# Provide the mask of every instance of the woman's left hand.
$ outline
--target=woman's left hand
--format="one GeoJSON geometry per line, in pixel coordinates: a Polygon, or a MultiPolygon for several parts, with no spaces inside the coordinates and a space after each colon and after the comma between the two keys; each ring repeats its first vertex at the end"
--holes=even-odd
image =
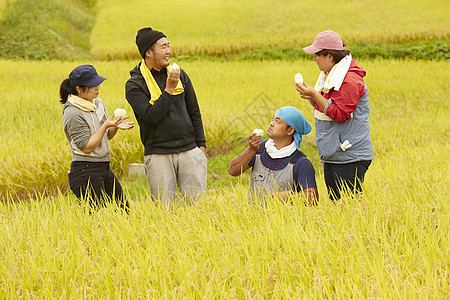
{"type": "Polygon", "coordinates": [[[116,126],[118,129],[125,130],[129,130],[133,128],[135,124],[135,122],[131,122],[127,120],[125,120],[129,118],[129,116],[125,116],[123,119],[123,121],[116,126]]]}

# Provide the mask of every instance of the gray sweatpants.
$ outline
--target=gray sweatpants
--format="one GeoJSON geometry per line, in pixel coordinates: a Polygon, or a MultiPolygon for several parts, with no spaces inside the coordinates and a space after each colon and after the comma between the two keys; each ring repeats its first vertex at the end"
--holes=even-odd
{"type": "Polygon", "coordinates": [[[150,192],[154,198],[162,202],[165,206],[169,205],[175,201],[176,187],[177,185],[184,199],[189,201],[196,200],[201,200],[200,194],[206,190],[207,164],[207,159],[204,153],[198,147],[184,152],[172,154],[153,154],[145,156],[145,169],[147,178],[150,188],[150,192]]]}

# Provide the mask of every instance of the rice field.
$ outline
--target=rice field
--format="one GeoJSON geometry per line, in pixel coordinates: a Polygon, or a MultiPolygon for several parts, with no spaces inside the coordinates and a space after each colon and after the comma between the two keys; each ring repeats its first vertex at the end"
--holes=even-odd
{"type": "MultiPolygon", "coordinates": [[[[71,158],[61,126],[62,118],[62,106],[58,101],[59,84],[79,62],[27,62],[1,61],[0,79],[5,83],[0,86],[1,104],[9,118],[0,121],[3,132],[0,139],[1,152],[0,189],[3,196],[7,193],[22,195],[36,191],[40,193],[53,192],[57,189],[64,191],[67,187],[67,173],[71,158]]],[[[448,92],[448,62],[400,61],[362,61],[368,72],[366,81],[370,89],[372,137],[376,154],[384,158],[396,157],[395,162],[408,150],[420,156],[420,163],[407,159],[401,159],[402,165],[417,169],[427,160],[432,159],[426,153],[431,149],[440,153],[437,157],[442,161],[424,165],[437,172],[430,172],[431,176],[448,180],[445,171],[448,166],[445,154],[448,149],[449,123],[447,117],[448,103],[442,100],[448,92]]],[[[299,108],[308,120],[313,123],[311,107],[304,101],[300,99],[293,88],[293,73],[302,72],[307,82],[314,82],[317,74],[315,62],[302,60],[294,62],[275,61],[271,62],[178,62],[186,70],[193,81],[202,111],[210,156],[235,150],[232,142],[248,134],[255,127],[264,128],[277,108],[286,105],[293,105],[299,108]]],[[[136,62],[119,61],[115,62],[99,62],[93,62],[99,73],[108,78],[102,86],[100,96],[105,102],[110,113],[117,107],[122,107],[133,114],[124,96],[124,84],[128,77],[128,72],[136,62]]],[[[120,132],[111,142],[113,168],[120,174],[125,173],[128,163],[143,162],[139,132],[136,128],[129,132],[120,132]]],[[[304,150],[318,170],[320,168],[313,132],[305,137],[304,150]]]]}
{"type": "MultiPolygon", "coordinates": [[[[362,61],[368,72],[366,81],[370,89],[371,105],[371,133],[374,145],[375,158],[367,174],[363,201],[356,201],[346,197],[337,206],[328,201],[312,133],[305,137],[302,147],[316,167],[320,202],[317,207],[306,207],[297,202],[291,207],[274,199],[266,210],[247,203],[248,176],[232,180],[223,170],[234,153],[241,151],[246,145],[238,146],[227,155],[209,158],[209,188],[203,203],[194,207],[178,206],[170,211],[157,207],[149,200],[146,180],[127,176],[121,178],[126,193],[133,202],[131,214],[125,217],[110,206],[90,216],[66,189],[70,155],[61,127],[62,109],[57,96],[59,83],[78,62],[23,62],[1,61],[1,79],[5,84],[0,87],[1,103],[8,117],[0,121],[3,133],[0,137],[1,156],[0,179],[3,195],[22,195],[23,202],[0,202],[0,294],[8,298],[149,298],[153,299],[194,298],[220,298],[405,299],[445,299],[450,292],[449,259],[450,241],[449,237],[448,164],[449,138],[448,103],[444,100],[448,90],[448,61],[362,61]],[[27,202],[28,193],[34,194],[34,200],[27,202]]],[[[312,61],[299,60],[295,62],[249,62],[245,63],[179,62],[187,70],[195,86],[204,118],[208,143],[217,148],[223,143],[248,134],[255,125],[271,118],[271,106],[296,105],[312,123],[312,109],[295,94],[292,75],[300,70],[307,82],[315,81],[316,67],[312,61]],[[236,122],[247,117],[253,118],[253,123],[236,122]]],[[[130,110],[125,100],[123,85],[134,62],[93,62],[100,74],[108,77],[100,91],[109,112],[120,106],[130,110]]],[[[142,151],[137,130],[120,133],[111,143],[114,168],[119,175],[129,162],[142,161],[142,151]]]]}
{"type": "MultiPolygon", "coordinates": [[[[249,203],[247,199],[249,175],[232,179],[226,172],[230,159],[246,147],[245,139],[255,127],[266,129],[274,111],[285,104],[298,107],[310,123],[314,123],[312,107],[294,91],[294,74],[301,71],[306,82],[313,84],[319,72],[313,60],[240,61],[188,60],[188,55],[227,55],[251,49],[281,45],[300,47],[310,43],[319,31],[329,29],[339,31],[346,43],[392,43],[449,38],[449,1],[322,1],[320,7],[314,1],[198,1],[100,1],[96,3],[97,21],[91,36],[91,53],[98,59],[86,61],[24,61],[0,60],[0,104],[5,116],[0,121],[0,299],[104,299],[423,299],[450,299],[449,153],[450,123],[448,117],[449,61],[377,60],[358,60],[358,64],[366,68],[371,108],[371,133],[375,156],[366,176],[363,198],[359,201],[345,196],[336,206],[328,200],[313,131],[303,139],[301,149],[314,164],[320,197],[318,207],[305,207],[300,200],[286,206],[275,198],[264,208],[249,203]],[[181,204],[170,210],[155,206],[149,198],[146,178],[128,176],[128,163],[144,162],[138,128],[120,133],[111,141],[112,165],[133,205],[130,214],[125,216],[111,206],[90,215],[68,190],[67,175],[72,155],[62,129],[62,108],[58,96],[60,82],[79,64],[91,63],[107,79],[101,86],[100,94],[110,114],[118,107],[124,108],[134,117],[124,95],[124,86],[130,71],[139,61],[134,40],[137,29],[150,25],[168,34],[176,61],[191,77],[198,98],[206,132],[208,155],[208,188],[203,202],[192,207],[181,204]]],[[[0,0],[0,21],[2,10],[10,0],[0,0]]]]}
{"type": "Polygon", "coordinates": [[[279,46],[293,46],[302,47],[310,44],[317,33],[324,30],[331,29],[340,33],[344,42],[350,46],[354,43],[402,43],[421,40],[435,40],[448,39],[450,35],[449,2],[444,0],[391,1],[387,0],[335,1],[327,0],[319,2],[310,0],[290,1],[251,0],[247,1],[229,0],[215,0],[211,1],[193,0],[189,1],[175,0],[169,2],[134,0],[124,2],[117,0],[99,0],[97,4],[98,12],[96,24],[91,35],[91,52],[95,57],[103,59],[120,59],[137,58],[138,54],[135,44],[135,37],[138,29],[149,26],[164,32],[171,43],[173,55],[214,55],[225,56],[257,48],[279,46]]]}
{"type": "MultiPolygon", "coordinates": [[[[62,196],[21,205],[0,204],[1,227],[0,244],[0,293],[6,298],[51,298],[204,299],[264,299],[268,298],[323,299],[447,299],[449,292],[449,244],[448,201],[431,191],[427,197],[410,197],[420,189],[367,189],[363,202],[348,201],[346,205],[335,206],[328,201],[322,201],[318,207],[306,207],[297,203],[291,206],[273,200],[266,210],[246,202],[247,188],[237,186],[234,190],[225,190],[207,197],[204,203],[195,207],[177,207],[170,211],[155,207],[148,201],[136,202],[129,216],[119,214],[111,207],[89,216],[72,198],[66,199],[62,196]]],[[[392,172],[387,172],[384,178],[393,181],[392,172]]],[[[405,176],[410,176],[413,170],[406,170],[405,176]]]]}

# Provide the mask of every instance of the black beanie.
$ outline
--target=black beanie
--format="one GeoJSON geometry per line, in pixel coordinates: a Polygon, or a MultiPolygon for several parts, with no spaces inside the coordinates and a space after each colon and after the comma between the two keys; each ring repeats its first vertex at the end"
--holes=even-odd
{"type": "Polygon", "coordinates": [[[136,36],[136,44],[143,59],[144,57],[145,59],[145,54],[150,47],[157,41],[161,38],[167,36],[161,32],[154,30],[150,27],[146,27],[148,28],[143,28],[139,30],[136,36]]]}

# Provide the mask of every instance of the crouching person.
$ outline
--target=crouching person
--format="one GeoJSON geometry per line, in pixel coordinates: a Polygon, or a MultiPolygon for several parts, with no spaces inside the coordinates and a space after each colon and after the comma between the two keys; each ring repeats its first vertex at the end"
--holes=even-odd
{"type": "Polygon", "coordinates": [[[298,194],[301,198],[305,199],[305,204],[312,205],[316,204],[318,200],[318,193],[315,178],[315,171],[311,163],[305,155],[298,149],[302,140],[302,136],[307,134],[312,130],[311,126],[305,119],[298,109],[290,106],[286,106],[281,108],[275,112],[266,133],[271,138],[267,141],[261,139],[255,132],[248,137],[249,147],[240,154],[231,160],[228,171],[231,176],[238,176],[252,167],[250,189],[249,196],[253,201],[257,200],[264,205],[266,197],[270,196],[274,197],[279,196],[284,202],[292,202],[292,196],[298,194]]]}

